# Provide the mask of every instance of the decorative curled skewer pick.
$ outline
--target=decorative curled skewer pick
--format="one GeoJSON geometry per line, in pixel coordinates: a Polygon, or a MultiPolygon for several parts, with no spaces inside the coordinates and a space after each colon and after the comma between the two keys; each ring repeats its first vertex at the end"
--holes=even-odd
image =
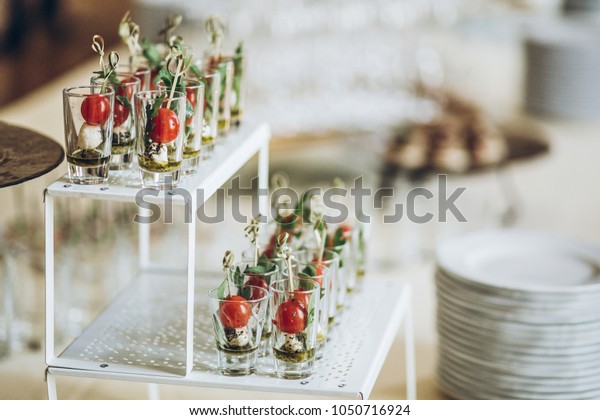
{"type": "Polygon", "coordinates": [[[227,285],[228,287],[229,296],[233,296],[232,292],[233,288],[231,283],[230,268],[233,264],[234,259],[234,255],[232,251],[231,250],[227,250],[224,255],[223,262],[222,261],[223,266],[223,270],[226,274],[227,285]]]}
{"type": "Polygon", "coordinates": [[[221,17],[217,15],[212,16],[208,17],[205,23],[205,28],[208,33],[208,39],[213,51],[216,56],[220,55],[221,45],[221,40],[225,31],[225,25],[221,17]]]}
{"type": "Polygon", "coordinates": [[[258,242],[259,227],[259,223],[257,219],[253,219],[251,223],[244,228],[245,235],[249,238],[251,242],[254,246],[254,266],[258,266],[259,248],[260,246],[258,242]]]}
{"type": "Polygon", "coordinates": [[[181,23],[183,19],[181,15],[171,13],[166,17],[163,27],[159,33],[159,35],[164,35],[164,39],[167,44],[171,38],[172,33],[181,23]]]}
{"type": "Polygon", "coordinates": [[[289,186],[289,179],[285,173],[281,172],[276,172],[272,174],[271,179],[271,186],[273,190],[290,187],[289,186]]]}
{"type": "Polygon", "coordinates": [[[313,216],[313,231],[317,242],[318,250],[318,263],[322,262],[324,252],[327,227],[326,223],[323,219],[323,214],[319,212],[315,212],[310,216],[313,216]]]}
{"type": "Polygon", "coordinates": [[[293,293],[294,289],[292,267],[292,261],[294,258],[291,248],[287,243],[288,237],[289,239],[289,234],[286,232],[277,237],[277,243],[279,250],[277,253],[277,256],[283,259],[287,267],[288,273],[289,288],[293,293]]]}
{"type": "Polygon", "coordinates": [[[140,30],[139,25],[132,21],[129,10],[127,11],[121,20],[118,29],[119,35],[122,40],[127,46],[129,50],[130,56],[130,63],[132,62],[134,57],[140,49],[139,38],[140,34],[140,30]]]}
{"type": "Polygon", "coordinates": [[[110,76],[115,72],[119,62],[119,56],[117,52],[113,51],[109,54],[108,59],[108,65],[105,65],[104,58],[105,52],[104,50],[105,44],[104,40],[102,36],[96,34],[93,36],[92,43],[92,50],[99,54],[99,63],[101,67],[101,70],[100,74],[103,79],[103,83],[101,88],[101,92],[104,92],[108,83],[110,76]]]}

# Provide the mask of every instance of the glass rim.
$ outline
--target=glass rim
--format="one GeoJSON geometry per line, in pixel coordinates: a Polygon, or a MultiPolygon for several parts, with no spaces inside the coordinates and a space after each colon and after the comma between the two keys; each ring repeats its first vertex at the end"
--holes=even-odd
{"type": "MultiPolygon", "coordinates": [[[[129,70],[121,71],[119,72],[131,73],[135,74],[137,72],[151,72],[151,67],[147,64],[143,63],[145,64],[136,65],[136,69],[135,70],[129,70]]],[[[131,64],[129,63],[119,63],[117,66],[117,70],[119,70],[123,68],[129,68],[131,69],[131,64]]]]}
{"type": "MultiPolygon", "coordinates": [[[[249,303],[257,303],[265,300],[269,298],[270,294],[270,290],[264,288],[259,286],[251,285],[245,285],[241,287],[253,288],[261,290],[265,292],[263,296],[259,298],[255,299],[245,299],[249,303]]],[[[227,298],[217,298],[216,294],[221,287],[211,288],[207,293],[209,299],[215,300],[221,302],[225,302],[227,298]]],[[[233,296],[239,296],[238,294],[233,296]]]]}
{"type": "MultiPolygon", "coordinates": [[[[339,254],[335,252],[336,251],[332,248],[324,248],[324,253],[323,258],[321,264],[325,263],[326,262],[334,262],[339,260],[340,258],[339,254]],[[332,258],[326,259],[325,257],[325,253],[328,253],[328,255],[332,255],[332,258]]],[[[306,264],[307,263],[311,263],[314,261],[307,261],[301,258],[296,258],[296,261],[299,261],[306,264]]],[[[304,248],[306,249],[301,249],[299,250],[300,252],[305,251],[312,251],[317,249],[310,249],[304,248]]]]}
{"type": "MultiPolygon", "coordinates": [[[[151,95],[160,95],[166,93],[169,95],[165,98],[162,99],[167,100],[170,98],[170,91],[166,89],[165,90],[155,89],[149,90],[143,90],[135,93],[133,98],[146,99],[159,99],[151,95]]],[[[186,98],[186,94],[178,91],[174,91],[173,99],[182,99],[186,98]]]]}
{"type": "Polygon", "coordinates": [[[310,294],[312,293],[321,295],[320,294],[321,285],[316,281],[311,279],[312,278],[300,277],[294,275],[294,281],[296,279],[312,283],[313,288],[309,290],[295,290],[293,291],[277,289],[277,285],[285,284],[285,285],[289,284],[289,279],[287,278],[275,281],[270,284],[270,292],[278,294],[303,293],[310,294]]]}
{"type": "MultiPolygon", "coordinates": [[[[127,76],[127,77],[135,80],[125,82],[121,81],[117,83],[111,82],[110,81],[106,84],[109,86],[128,86],[132,85],[137,84],[141,86],[141,79],[136,76],[134,72],[116,72],[115,75],[127,76]]],[[[105,80],[101,76],[97,75],[90,79],[92,83],[96,83],[96,81],[105,80]]]]}
{"type": "Polygon", "coordinates": [[[186,83],[186,90],[188,87],[192,88],[196,88],[198,89],[203,88],[204,90],[205,84],[205,83],[199,79],[191,77],[184,77],[184,79],[183,79],[186,83]],[[188,85],[188,83],[190,83],[193,85],[188,85]]]}
{"type": "MultiPolygon", "coordinates": [[[[273,269],[269,271],[262,273],[241,273],[248,276],[253,275],[259,276],[260,275],[271,275],[276,274],[280,271],[278,267],[275,263],[270,263],[273,265],[273,269]]],[[[238,267],[244,264],[254,263],[253,262],[252,260],[248,259],[249,260],[245,260],[239,261],[235,263],[229,268],[230,270],[235,267],[238,267]]]]}
{"type": "Polygon", "coordinates": [[[115,94],[115,90],[110,86],[106,86],[106,92],[90,93],[78,93],[74,90],[84,90],[82,89],[91,90],[95,90],[102,86],[101,85],[95,84],[90,84],[88,85],[82,85],[67,87],[63,89],[63,94],[75,97],[87,97],[91,95],[103,95],[110,96],[115,94]]]}

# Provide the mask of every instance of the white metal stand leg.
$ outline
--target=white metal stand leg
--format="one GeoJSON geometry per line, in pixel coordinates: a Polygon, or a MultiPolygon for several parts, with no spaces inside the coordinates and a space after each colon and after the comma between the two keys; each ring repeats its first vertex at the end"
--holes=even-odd
{"type": "Polygon", "coordinates": [[[53,198],[45,190],[44,195],[44,208],[45,230],[45,274],[46,278],[45,285],[45,340],[45,359],[47,364],[55,358],[54,337],[55,332],[54,323],[54,303],[55,299],[54,292],[54,205],[53,198]]]}
{"type": "Polygon", "coordinates": [[[258,198],[259,202],[259,211],[262,216],[268,216],[269,206],[268,184],[269,176],[269,144],[267,143],[259,150],[258,169],[258,183],[259,193],[258,198]]]}
{"type": "Polygon", "coordinates": [[[46,382],[48,399],[51,400],[57,400],[57,396],[56,381],[54,376],[50,374],[47,369],[46,374],[46,379],[45,377],[46,382]]]}
{"type": "Polygon", "coordinates": [[[410,289],[406,301],[406,311],[404,323],[405,334],[405,356],[406,374],[407,400],[416,400],[417,396],[416,385],[416,377],[415,356],[413,327],[412,310],[412,292],[410,289]]]}
{"type": "Polygon", "coordinates": [[[159,400],[160,398],[160,389],[158,384],[152,383],[148,383],[147,386],[148,399],[151,400],[159,400]]]}

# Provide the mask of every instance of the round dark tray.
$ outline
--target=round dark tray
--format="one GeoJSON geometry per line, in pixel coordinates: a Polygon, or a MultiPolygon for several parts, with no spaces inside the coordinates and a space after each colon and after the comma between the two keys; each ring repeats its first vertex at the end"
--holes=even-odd
{"type": "Polygon", "coordinates": [[[0,188],[16,185],[38,177],[49,172],[61,164],[65,156],[63,148],[55,141],[41,134],[28,129],[0,122],[0,188]]]}

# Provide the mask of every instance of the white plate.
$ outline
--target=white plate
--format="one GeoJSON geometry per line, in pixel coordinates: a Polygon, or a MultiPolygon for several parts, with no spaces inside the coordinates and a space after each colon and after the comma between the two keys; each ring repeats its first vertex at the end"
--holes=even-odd
{"type": "MultiPolygon", "coordinates": [[[[500,366],[504,366],[503,370],[512,372],[522,366],[538,370],[559,368],[563,370],[572,369],[580,371],[582,374],[575,378],[569,378],[575,382],[584,383],[589,383],[593,377],[597,384],[600,383],[600,372],[593,374],[587,375],[587,372],[598,371],[600,368],[600,358],[597,354],[588,356],[588,360],[584,359],[580,359],[576,356],[566,357],[538,357],[523,355],[517,355],[499,351],[491,346],[483,349],[468,346],[466,341],[462,340],[459,336],[450,334],[444,332],[440,336],[438,347],[441,353],[445,348],[450,348],[472,358],[485,362],[496,363],[500,366]]],[[[570,379],[568,378],[561,378],[564,380],[570,379]]]]}
{"type": "Polygon", "coordinates": [[[600,323],[546,326],[537,326],[523,323],[507,322],[474,316],[447,305],[443,302],[438,301],[437,319],[448,321],[455,325],[460,325],[475,333],[481,332],[490,337],[496,337],[497,339],[517,344],[546,345],[557,347],[567,347],[590,346],[600,344],[600,323]]]}
{"type": "Polygon", "coordinates": [[[600,321],[600,302],[594,302],[594,305],[585,305],[566,303],[560,306],[556,304],[550,305],[528,304],[518,301],[486,298],[448,283],[436,276],[436,288],[438,299],[446,300],[449,304],[453,304],[460,308],[471,309],[491,314],[495,318],[510,320],[520,320],[524,322],[548,324],[557,323],[564,323],[569,324],[587,322],[600,321]]]}
{"type": "Polygon", "coordinates": [[[457,365],[454,361],[442,358],[438,366],[438,374],[452,383],[461,388],[472,388],[471,393],[497,396],[497,398],[538,399],[582,399],[597,398],[600,394],[600,389],[598,385],[588,387],[576,385],[574,386],[561,386],[548,384],[535,386],[534,384],[528,385],[516,383],[510,383],[502,381],[499,377],[479,371],[470,370],[466,370],[461,366],[457,365]]]}
{"type": "Polygon", "coordinates": [[[560,347],[549,345],[534,345],[530,343],[520,343],[496,337],[486,337],[485,333],[469,331],[442,320],[438,320],[436,326],[439,340],[448,340],[459,346],[476,354],[484,354],[488,357],[496,359],[509,361],[520,360],[535,364],[555,363],[563,365],[576,363],[600,366],[600,344],[586,346],[560,347]]]}
{"type": "Polygon", "coordinates": [[[489,372],[499,372],[524,377],[545,379],[558,378],[565,379],[569,378],[574,380],[585,377],[593,376],[599,379],[594,385],[600,390],[600,366],[581,369],[580,366],[559,366],[555,365],[541,366],[535,366],[517,361],[510,363],[503,363],[499,361],[484,360],[479,357],[475,357],[462,351],[443,344],[439,349],[438,357],[443,356],[455,359],[469,365],[474,372],[484,371],[489,372]]]}
{"type": "Polygon", "coordinates": [[[569,238],[540,233],[508,230],[473,232],[472,233],[443,241],[437,249],[437,261],[442,268],[451,274],[496,288],[546,293],[565,293],[600,292],[600,249],[569,238]]]}
{"type": "Polygon", "coordinates": [[[600,306],[600,292],[565,293],[549,293],[533,292],[510,289],[491,287],[485,284],[468,280],[444,271],[440,266],[435,273],[436,278],[461,289],[463,291],[476,295],[478,299],[484,299],[491,298],[493,302],[498,300],[503,301],[513,302],[518,305],[538,305],[542,307],[560,307],[566,305],[574,305],[577,307],[586,307],[590,306],[595,308],[600,306]]]}

